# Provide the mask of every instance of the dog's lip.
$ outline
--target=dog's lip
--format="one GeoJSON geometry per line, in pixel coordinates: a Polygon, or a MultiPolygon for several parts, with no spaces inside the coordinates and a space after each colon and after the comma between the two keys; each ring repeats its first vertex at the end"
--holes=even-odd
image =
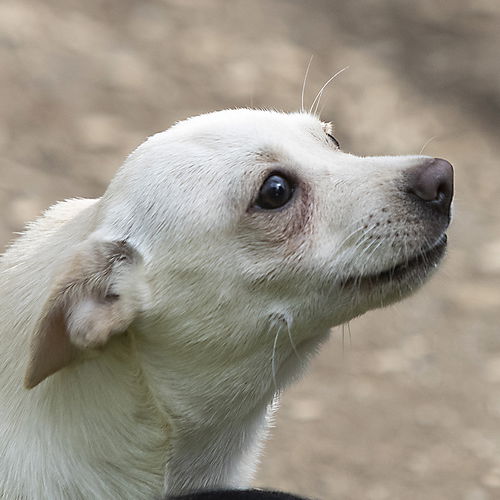
{"type": "Polygon", "coordinates": [[[379,273],[359,276],[350,276],[342,280],[342,286],[357,285],[357,286],[366,285],[373,286],[391,282],[397,282],[403,279],[413,271],[420,270],[425,273],[429,269],[436,266],[444,255],[447,245],[447,235],[443,233],[435,243],[435,244],[425,249],[415,256],[379,273]]]}

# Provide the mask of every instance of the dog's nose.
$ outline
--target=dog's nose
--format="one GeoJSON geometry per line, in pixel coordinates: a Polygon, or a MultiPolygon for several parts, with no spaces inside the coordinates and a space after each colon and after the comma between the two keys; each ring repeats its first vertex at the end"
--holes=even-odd
{"type": "Polygon", "coordinates": [[[408,173],[408,179],[407,190],[428,205],[445,214],[448,215],[453,195],[453,167],[448,161],[438,158],[434,158],[425,161],[421,164],[411,169],[408,173]]]}

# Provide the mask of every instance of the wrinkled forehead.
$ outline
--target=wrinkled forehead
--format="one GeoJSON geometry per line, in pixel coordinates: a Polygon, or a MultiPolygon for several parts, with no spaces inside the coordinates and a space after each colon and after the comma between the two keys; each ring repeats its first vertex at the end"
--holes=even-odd
{"type": "Polygon", "coordinates": [[[247,144],[251,149],[280,147],[285,140],[290,144],[317,140],[324,132],[326,125],[315,116],[305,113],[285,113],[270,111],[243,109],[227,110],[202,115],[180,122],[170,129],[171,133],[180,139],[195,140],[204,145],[214,147],[227,145],[243,147],[247,144]]]}

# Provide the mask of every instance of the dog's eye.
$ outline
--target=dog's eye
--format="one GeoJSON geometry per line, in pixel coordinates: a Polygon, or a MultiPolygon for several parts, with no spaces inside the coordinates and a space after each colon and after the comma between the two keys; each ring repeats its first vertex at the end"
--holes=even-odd
{"type": "Polygon", "coordinates": [[[291,182],[281,175],[273,174],[264,181],[259,193],[258,197],[255,203],[258,207],[265,209],[276,209],[281,207],[287,203],[291,198],[294,191],[294,187],[291,182]]]}
{"type": "Polygon", "coordinates": [[[328,133],[326,134],[329,138],[335,145],[337,149],[340,149],[340,145],[337,139],[332,135],[328,133]]]}

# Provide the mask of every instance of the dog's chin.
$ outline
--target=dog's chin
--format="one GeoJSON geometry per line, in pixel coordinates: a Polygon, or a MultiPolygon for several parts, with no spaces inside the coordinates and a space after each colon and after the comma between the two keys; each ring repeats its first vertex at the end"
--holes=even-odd
{"type": "Polygon", "coordinates": [[[447,237],[444,233],[433,246],[425,248],[418,254],[379,273],[356,276],[350,276],[342,281],[342,288],[354,292],[361,301],[369,303],[368,308],[381,307],[388,305],[405,297],[417,290],[436,269],[445,254],[447,245],[447,237]]]}

